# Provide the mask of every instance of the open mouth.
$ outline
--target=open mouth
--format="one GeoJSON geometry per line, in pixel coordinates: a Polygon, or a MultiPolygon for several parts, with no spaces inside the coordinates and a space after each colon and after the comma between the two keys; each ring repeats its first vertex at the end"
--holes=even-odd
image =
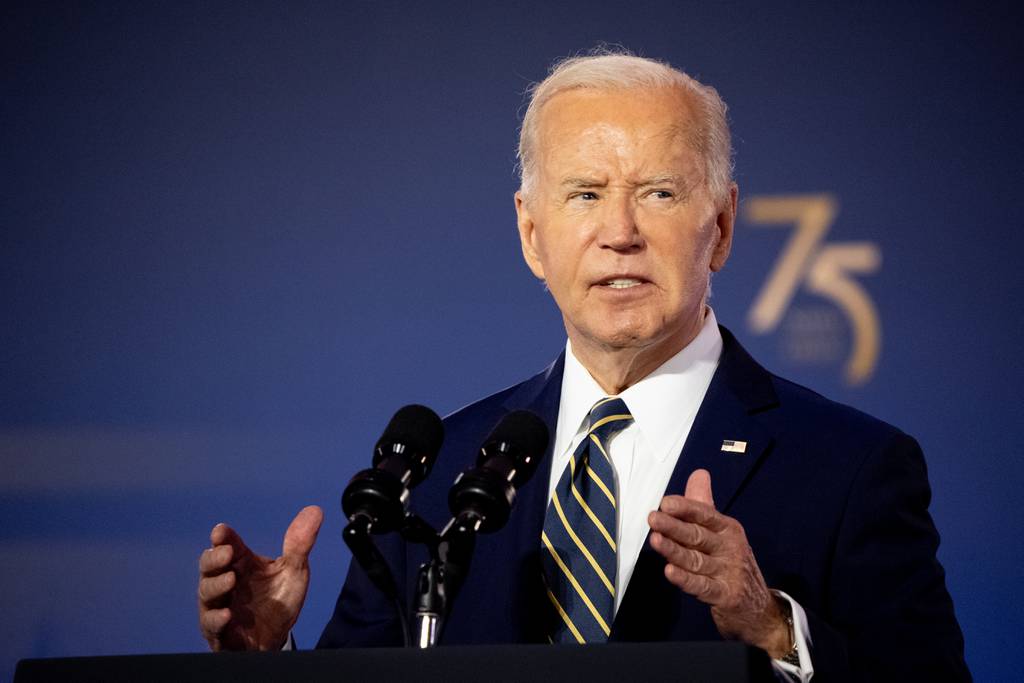
{"type": "Polygon", "coordinates": [[[605,280],[599,283],[600,286],[615,289],[627,289],[644,284],[645,281],[634,278],[622,277],[605,280]]]}

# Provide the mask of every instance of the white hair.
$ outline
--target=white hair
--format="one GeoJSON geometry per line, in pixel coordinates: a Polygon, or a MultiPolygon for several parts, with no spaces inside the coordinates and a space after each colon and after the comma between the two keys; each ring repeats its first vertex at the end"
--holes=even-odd
{"type": "Polygon", "coordinates": [[[529,101],[520,132],[518,155],[521,191],[527,196],[534,187],[536,172],[536,149],[538,142],[538,122],[541,109],[551,98],[564,91],[583,88],[601,90],[676,87],[689,95],[696,110],[697,124],[689,135],[691,146],[704,158],[706,184],[713,196],[720,199],[727,197],[732,181],[732,152],[730,134],[726,118],[727,106],[713,87],[702,84],[685,73],[665,63],[640,57],[621,49],[611,50],[601,49],[588,55],[569,57],[555,63],[546,78],[528,89],[529,101]]]}

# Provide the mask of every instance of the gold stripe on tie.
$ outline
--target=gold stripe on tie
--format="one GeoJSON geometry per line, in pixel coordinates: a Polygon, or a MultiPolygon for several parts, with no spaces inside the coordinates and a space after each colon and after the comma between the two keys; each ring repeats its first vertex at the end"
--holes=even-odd
{"type": "MultiPolygon", "coordinates": [[[[549,588],[547,591],[547,595],[555,607],[564,622],[576,639],[579,644],[584,644],[585,640],[569,616],[562,607],[549,588]]],[[[554,642],[551,636],[547,636],[549,643],[553,644],[554,642]]]]}
{"type": "Polygon", "coordinates": [[[616,543],[599,519],[585,501],[582,496],[576,488],[574,483],[571,483],[571,490],[574,497],[584,511],[594,524],[597,529],[605,539],[613,551],[617,552],[616,543]]]}
{"type": "Polygon", "coordinates": [[[588,474],[595,484],[597,484],[609,501],[613,508],[617,507],[614,497],[599,476],[588,465],[586,469],[588,474]]]}
{"type": "Polygon", "coordinates": [[[604,425],[611,422],[625,420],[632,420],[633,416],[629,414],[619,414],[605,417],[599,420],[590,427],[589,433],[593,433],[595,430],[604,425]]]}
{"type": "Polygon", "coordinates": [[[564,563],[551,543],[545,532],[542,531],[542,540],[552,556],[556,563],[568,579],[595,619],[606,635],[610,635],[610,629],[604,619],[601,615],[569,569],[564,563]]]}
{"type": "Polygon", "coordinates": [[[597,529],[604,537],[613,551],[617,551],[616,543],[604,526],[584,500],[582,496],[576,488],[574,483],[575,475],[575,457],[571,456],[569,461],[570,471],[570,488],[573,495],[584,511],[595,525],[597,529]]]}
{"type": "Polygon", "coordinates": [[[586,558],[599,577],[608,589],[612,596],[615,597],[615,588],[605,574],[595,559],[582,541],[578,537],[571,527],[559,502],[557,490],[552,497],[552,502],[558,515],[562,522],[564,527],[577,547],[586,558]]]}
{"type": "Polygon", "coordinates": [[[614,471],[614,466],[608,454],[605,450],[599,439],[594,434],[590,434],[589,436],[591,440],[598,448],[601,453],[614,471]]]}

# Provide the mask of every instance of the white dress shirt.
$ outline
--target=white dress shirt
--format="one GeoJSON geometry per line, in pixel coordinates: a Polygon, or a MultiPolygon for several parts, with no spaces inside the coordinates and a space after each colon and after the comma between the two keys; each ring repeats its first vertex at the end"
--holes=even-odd
{"type": "MultiPolygon", "coordinates": [[[[667,492],[682,495],[683,491],[666,492],[666,487],[718,364],[723,344],[714,313],[708,307],[703,327],[693,341],[649,375],[619,394],[635,420],[610,441],[609,453],[615,472],[617,487],[617,562],[615,608],[617,612],[649,530],[647,518],[650,511],[658,509],[662,498],[667,492]]],[[[572,454],[589,429],[588,415],[592,406],[607,395],[574,355],[571,344],[567,342],[562,387],[549,482],[549,500],[572,454]]],[[[784,593],[775,592],[791,603],[801,664],[798,668],[773,659],[775,671],[790,680],[809,681],[813,671],[807,646],[809,642],[806,616],[802,608],[784,593]]]]}

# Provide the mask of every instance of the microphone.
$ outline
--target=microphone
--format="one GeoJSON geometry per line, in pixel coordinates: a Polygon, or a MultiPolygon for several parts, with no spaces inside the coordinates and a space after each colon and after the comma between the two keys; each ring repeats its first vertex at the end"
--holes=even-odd
{"type": "Polygon", "coordinates": [[[508,520],[517,490],[530,479],[547,449],[549,438],[549,431],[544,421],[531,411],[517,410],[504,416],[483,443],[475,467],[460,474],[449,492],[449,507],[454,517],[449,526],[466,527],[475,531],[487,533],[499,530],[508,520]]]}
{"type": "Polygon", "coordinates": [[[387,563],[372,539],[371,534],[383,534],[398,529],[405,521],[410,489],[420,483],[429,473],[440,449],[444,434],[443,423],[433,410],[421,405],[409,405],[397,410],[374,448],[373,467],[355,474],[343,492],[341,506],[349,522],[343,531],[343,539],[370,580],[393,603],[400,623],[405,645],[411,644],[406,614],[392,573],[387,563]]]}
{"type": "Polygon", "coordinates": [[[550,433],[544,422],[532,412],[518,409],[504,416],[483,443],[475,466],[459,475],[449,491],[449,507],[453,516],[438,538],[432,561],[421,565],[415,592],[415,642],[420,649],[437,645],[447,615],[469,571],[477,533],[497,531],[504,526],[509,517],[517,489],[530,479],[547,448],[550,433]]]}
{"type": "Polygon", "coordinates": [[[430,408],[413,404],[399,409],[388,424],[374,449],[373,467],[359,472],[351,479],[342,496],[342,508],[349,521],[375,534],[381,534],[396,530],[403,522],[409,498],[409,490],[425,479],[435,462],[444,437],[444,429],[440,418],[430,408]]]}

